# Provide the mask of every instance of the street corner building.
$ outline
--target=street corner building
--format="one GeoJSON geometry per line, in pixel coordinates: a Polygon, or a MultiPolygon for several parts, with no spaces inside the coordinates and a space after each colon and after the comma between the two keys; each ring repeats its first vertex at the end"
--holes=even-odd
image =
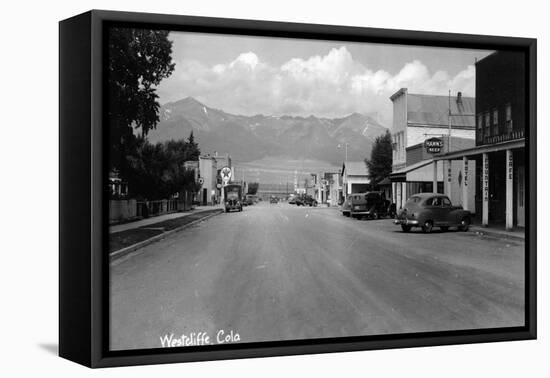
{"type": "MultiPolygon", "coordinates": [[[[526,100],[525,65],[524,56],[516,52],[497,51],[476,63],[476,114],[475,147],[451,152],[434,158],[434,162],[461,162],[465,170],[474,162],[475,168],[471,167],[470,171],[475,173],[475,193],[467,192],[468,201],[474,201],[476,218],[483,226],[504,227],[508,230],[524,231],[525,225],[526,192],[525,188],[526,174],[526,153],[525,149],[526,127],[526,100]]],[[[452,180],[456,175],[450,174],[447,180],[452,180]]]]}

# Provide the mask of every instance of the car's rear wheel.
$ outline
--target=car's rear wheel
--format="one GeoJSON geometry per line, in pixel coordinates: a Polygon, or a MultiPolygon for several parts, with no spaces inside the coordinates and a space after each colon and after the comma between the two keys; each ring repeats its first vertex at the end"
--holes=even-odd
{"type": "Polygon", "coordinates": [[[402,231],[406,233],[409,232],[410,232],[411,228],[411,226],[409,225],[401,225],[402,231]]]}
{"type": "Polygon", "coordinates": [[[460,231],[468,231],[470,224],[470,218],[466,217],[464,217],[461,221],[459,227],[458,227],[460,231]]]}
{"type": "Polygon", "coordinates": [[[433,223],[430,221],[426,221],[422,226],[422,231],[425,233],[430,233],[432,231],[433,227],[433,223]]]}
{"type": "Polygon", "coordinates": [[[443,226],[439,228],[442,230],[440,231],[446,232],[450,229],[449,228],[448,226],[443,226]]]}

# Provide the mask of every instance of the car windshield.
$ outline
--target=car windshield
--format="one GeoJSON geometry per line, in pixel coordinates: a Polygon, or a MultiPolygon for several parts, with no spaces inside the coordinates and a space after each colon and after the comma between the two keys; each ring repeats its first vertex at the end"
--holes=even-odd
{"type": "Polygon", "coordinates": [[[238,197],[238,192],[234,191],[232,191],[227,193],[227,198],[231,200],[233,200],[238,199],[239,195],[238,197]]]}

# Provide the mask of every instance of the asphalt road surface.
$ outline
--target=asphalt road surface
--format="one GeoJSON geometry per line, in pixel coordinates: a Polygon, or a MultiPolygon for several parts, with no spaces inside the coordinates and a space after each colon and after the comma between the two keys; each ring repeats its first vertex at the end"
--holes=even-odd
{"type": "Polygon", "coordinates": [[[207,334],[212,345],[221,342],[248,342],[467,329],[524,325],[524,243],[455,231],[427,234],[416,232],[405,234],[389,220],[361,221],[344,217],[335,209],[297,207],[293,205],[265,203],[244,208],[243,212],[218,215],[111,263],[111,307],[110,342],[111,350],[161,347],[163,339],[169,346],[166,336],[187,337],[183,342],[204,341],[207,334]]]}

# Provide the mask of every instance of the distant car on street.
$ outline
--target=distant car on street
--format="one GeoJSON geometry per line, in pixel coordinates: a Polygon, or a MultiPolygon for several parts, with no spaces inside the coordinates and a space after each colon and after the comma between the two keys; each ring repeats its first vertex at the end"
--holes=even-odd
{"type": "Polygon", "coordinates": [[[305,206],[316,207],[318,206],[318,202],[312,196],[308,195],[303,195],[296,198],[295,202],[297,206],[305,206]]]}
{"type": "Polygon", "coordinates": [[[272,196],[270,198],[270,204],[277,204],[279,201],[278,197],[272,196]]]}
{"type": "Polygon", "coordinates": [[[381,217],[392,216],[391,212],[390,201],[386,200],[381,192],[374,191],[361,194],[351,194],[350,212],[351,216],[355,218],[366,217],[372,219],[378,219],[381,217]]]}
{"type": "Polygon", "coordinates": [[[420,227],[424,233],[428,233],[432,231],[433,227],[439,227],[442,231],[446,231],[451,227],[456,227],[462,231],[468,231],[471,221],[471,213],[460,206],[453,206],[451,202],[447,196],[441,194],[429,193],[420,193],[412,196],[408,199],[404,207],[398,211],[396,219],[394,221],[395,224],[401,225],[403,232],[409,232],[412,227],[420,227]]]}
{"type": "Polygon", "coordinates": [[[341,211],[342,211],[342,215],[349,217],[350,216],[351,208],[351,199],[348,195],[342,204],[341,211]]]}
{"type": "Polygon", "coordinates": [[[256,202],[253,195],[248,194],[244,196],[243,202],[245,206],[250,206],[256,203],[256,202]]]}

